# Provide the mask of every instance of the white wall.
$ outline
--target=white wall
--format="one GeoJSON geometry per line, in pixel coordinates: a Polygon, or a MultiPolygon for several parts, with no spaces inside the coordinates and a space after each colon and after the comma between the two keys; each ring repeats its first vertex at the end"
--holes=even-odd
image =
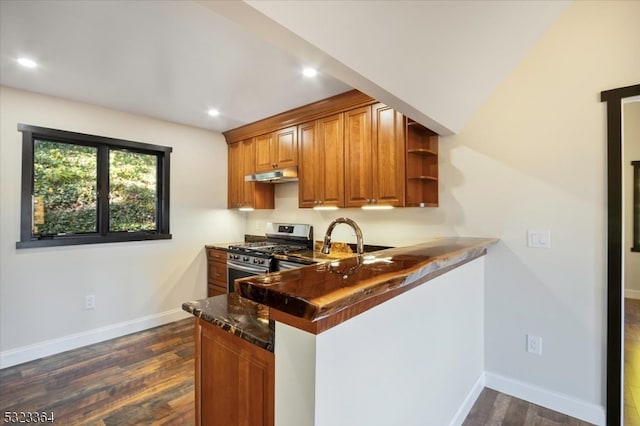
{"type": "Polygon", "coordinates": [[[205,243],[242,239],[245,222],[243,214],[226,211],[227,151],[226,144],[221,134],[78,103],[2,87],[0,93],[0,195],[0,350],[2,367],[46,354],[179,318],[181,302],[206,297],[206,261],[203,247],[205,243]],[[169,146],[174,147],[171,159],[171,240],[104,244],[16,250],[15,243],[19,240],[20,220],[21,133],[17,132],[17,123],[21,123],[169,146]],[[84,297],[88,294],[96,294],[96,310],[84,311],[84,297]]]}
{"type": "Polygon", "coordinates": [[[623,252],[624,260],[624,274],[625,296],[640,299],[640,252],[631,252],[629,248],[633,246],[633,168],[630,164],[631,161],[640,161],[640,100],[623,104],[623,158],[624,198],[625,207],[624,212],[624,225],[625,229],[624,234],[623,252]]]}
{"type": "Polygon", "coordinates": [[[483,289],[485,257],[481,257],[446,273],[316,336],[276,322],[276,424],[280,426],[338,426],[359,425],[378,426],[397,425],[412,426],[461,424],[484,384],[483,366],[484,362],[483,289]]]}
{"type": "Polygon", "coordinates": [[[439,209],[414,209],[383,212],[344,211],[321,213],[295,209],[294,190],[278,187],[275,213],[255,212],[249,215],[248,232],[270,217],[314,223],[318,237],[331,219],[343,215],[355,218],[363,228],[366,242],[398,244],[409,243],[439,235],[478,235],[501,238],[501,242],[489,250],[486,267],[486,349],[485,368],[492,377],[509,378],[493,384],[506,391],[598,423],[604,421],[606,373],[606,197],[606,106],[598,100],[601,91],[638,83],[640,72],[640,29],[640,2],[574,2],[518,65],[457,135],[440,139],[441,202],[439,209]],[[551,249],[532,249],[525,246],[527,228],[551,230],[551,249]],[[529,333],[543,337],[542,357],[525,352],[525,335],[529,333]],[[545,394],[553,403],[542,401],[545,394]]]}

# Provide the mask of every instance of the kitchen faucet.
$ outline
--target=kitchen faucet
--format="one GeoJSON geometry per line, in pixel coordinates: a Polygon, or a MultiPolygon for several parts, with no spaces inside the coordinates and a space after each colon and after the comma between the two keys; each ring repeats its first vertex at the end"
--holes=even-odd
{"type": "Polygon", "coordinates": [[[339,224],[343,223],[348,225],[355,231],[357,240],[357,253],[361,256],[364,252],[364,245],[362,232],[359,226],[353,220],[348,218],[342,217],[343,218],[338,218],[331,222],[326,231],[324,238],[324,243],[321,252],[324,254],[330,254],[331,236],[334,228],[339,224]]]}

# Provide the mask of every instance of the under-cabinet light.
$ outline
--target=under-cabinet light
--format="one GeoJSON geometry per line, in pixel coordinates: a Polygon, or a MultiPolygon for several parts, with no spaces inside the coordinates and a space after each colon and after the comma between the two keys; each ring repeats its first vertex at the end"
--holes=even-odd
{"type": "Polygon", "coordinates": [[[376,205],[365,205],[361,207],[361,209],[366,210],[387,210],[394,209],[394,206],[390,205],[380,205],[374,204],[376,205]]]}
{"type": "Polygon", "coordinates": [[[313,207],[313,210],[320,211],[331,211],[338,210],[338,207],[336,206],[317,206],[313,207]]]}
{"type": "Polygon", "coordinates": [[[254,208],[252,207],[241,207],[240,206],[239,211],[254,211],[254,208]]]}

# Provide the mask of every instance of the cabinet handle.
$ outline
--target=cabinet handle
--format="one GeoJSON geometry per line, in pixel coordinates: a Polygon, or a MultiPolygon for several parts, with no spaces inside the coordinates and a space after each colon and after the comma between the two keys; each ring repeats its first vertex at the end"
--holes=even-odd
{"type": "Polygon", "coordinates": [[[373,204],[377,203],[377,200],[375,199],[371,199],[371,203],[373,204]]]}
{"type": "Polygon", "coordinates": [[[275,163],[271,163],[272,168],[277,168],[277,163],[273,162],[275,163]]]}

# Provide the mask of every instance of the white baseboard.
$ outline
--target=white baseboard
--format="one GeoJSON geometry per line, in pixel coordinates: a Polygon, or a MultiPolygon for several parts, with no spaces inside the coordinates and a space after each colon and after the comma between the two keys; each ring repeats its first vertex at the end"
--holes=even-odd
{"type": "Polygon", "coordinates": [[[579,400],[574,397],[545,389],[496,374],[485,372],[485,386],[495,390],[509,395],[582,420],[600,426],[604,426],[606,422],[606,413],[604,407],[579,400]]]}
{"type": "Polygon", "coordinates": [[[483,372],[473,385],[470,391],[467,395],[462,404],[457,411],[450,423],[449,426],[461,426],[464,422],[474,404],[485,386],[485,373],[483,372]]]}
{"type": "Polygon", "coordinates": [[[180,308],[119,323],[53,339],[6,351],[0,352],[0,368],[4,368],[30,361],[69,350],[96,343],[173,322],[191,316],[180,308]]]}
{"type": "Polygon", "coordinates": [[[636,299],[640,299],[640,290],[628,289],[628,288],[624,290],[624,297],[627,298],[636,299]]]}

